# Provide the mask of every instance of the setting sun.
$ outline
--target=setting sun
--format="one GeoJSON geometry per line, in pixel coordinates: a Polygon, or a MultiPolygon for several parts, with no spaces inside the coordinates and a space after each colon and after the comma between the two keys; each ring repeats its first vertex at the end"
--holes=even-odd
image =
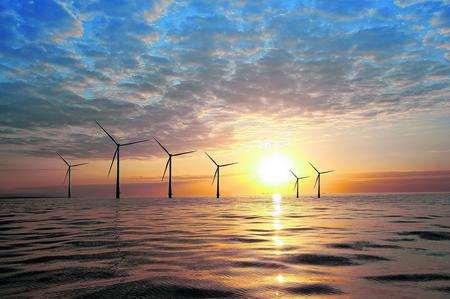
{"type": "Polygon", "coordinates": [[[278,185],[286,182],[289,178],[289,169],[292,168],[292,162],[287,156],[280,153],[272,153],[272,154],[262,157],[258,167],[257,172],[259,177],[264,183],[272,185],[278,185]]]}

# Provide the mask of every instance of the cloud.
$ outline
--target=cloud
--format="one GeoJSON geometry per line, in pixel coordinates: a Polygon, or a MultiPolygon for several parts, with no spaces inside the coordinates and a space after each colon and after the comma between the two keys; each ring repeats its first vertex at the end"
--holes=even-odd
{"type": "Polygon", "coordinates": [[[172,0],[161,0],[159,1],[154,1],[152,6],[149,10],[144,13],[145,19],[151,22],[157,21],[163,15],[167,12],[168,8],[174,1],[172,0]]]}
{"type": "Polygon", "coordinates": [[[436,27],[440,28],[442,33],[446,34],[450,33],[450,5],[446,7],[441,11],[436,12],[431,20],[432,25],[436,26],[436,27]]]}
{"type": "Polygon", "coordinates": [[[450,187],[450,171],[446,170],[441,171],[410,171],[374,172],[366,173],[344,174],[338,181],[334,182],[339,184],[340,192],[358,192],[362,193],[371,192],[448,192],[450,187]]]}
{"type": "MultiPolygon", "coordinates": [[[[0,11],[0,140],[2,151],[11,151],[11,145],[19,145],[18,153],[46,156],[50,148],[62,147],[66,153],[78,156],[106,157],[93,120],[99,120],[121,138],[158,135],[176,149],[183,147],[205,147],[217,139],[229,144],[237,141],[236,132],[254,131],[256,126],[263,128],[265,119],[281,119],[285,123],[347,119],[369,120],[385,115],[402,115],[419,111],[448,111],[450,67],[448,56],[448,7],[445,2],[398,1],[394,4],[390,2],[356,1],[323,1],[294,3],[275,1],[232,1],[228,2],[206,1],[77,1],[72,3],[47,0],[27,2],[8,1],[2,4],[0,11]]],[[[157,149],[141,149],[136,152],[137,156],[158,154],[157,149]]]]}
{"type": "Polygon", "coordinates": [[[427,2],[436,3],[440,3],[449,4],[449,1],[447,0],[435,0],[431,1],[427,0],[395,0],[394,3],[398,6],[403,8],[419,4],[422,4],[427,2]]]}
{"type": "Polygon", "coordinates": [[[14,34],[20,40],[27,42],[38,42],[48,40],[58,42],[70,36],[75,37],[81,36],[83,28],[79,19],[65,6],[56,1],[46,0],[40,0],[38,1],[7,1],[3,5],[1,12],[3,25],[9,25],[6,30],[10,31],[8,35],[14,34]],[[10,21],[14,18],[14,22],[10,21]]]}

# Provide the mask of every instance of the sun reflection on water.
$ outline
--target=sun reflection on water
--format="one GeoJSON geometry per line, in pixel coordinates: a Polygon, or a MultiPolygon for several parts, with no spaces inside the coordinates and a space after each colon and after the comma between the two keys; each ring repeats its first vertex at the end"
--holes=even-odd
{"type": "Polygon", "coordinates": [[[273,194],[272,197],[273,201],[276,202],[280,202],[282,198],[280,194],[273,194]]]}
{"type": "Polygon", "coordinates": [[[277,235],[275,235],[273,239],[276,246],[279,247],[283,246],[284,245],[284,241],[277,235]]]}
{"type": "Polygon", "coordinates": [[[285,279],[283,275],[279,274],[278,274],[276,278],[279,283],[284,283],[285,279]]]}
{"type": "Polygon", "coordinates": [[[284,245],[284,241],[281,237],[280,234],[282,230],[283,227],[281,219],[282,211],[282,198],[280,194],[274,194],[272,195],[273,205],[273,210],[272,214],[273,218],[273,222],[274,234],[273,239],[275,247],[275,251],[274,253],[278,255],[282,253],[278,249],[284,245]]]}
{"type": "Polygon", "coordinates": [[[283,226],[279,219],[274,219],[273,226],[275,230],[280,230],[284,227],[283,226]]]}
{"type": "MultiPolygon", "coordinates": [[[[274,210],[272,214],[274,216],[272,217],[277,217],[281,215],[282,213],[282,207],[281,202],[282,204],[282,199],[280,194],[273,194],[272,197],[273,202],[273,206],[274,210]]],[[[277,219],[279,218],[274,218],[277,219]]]]}

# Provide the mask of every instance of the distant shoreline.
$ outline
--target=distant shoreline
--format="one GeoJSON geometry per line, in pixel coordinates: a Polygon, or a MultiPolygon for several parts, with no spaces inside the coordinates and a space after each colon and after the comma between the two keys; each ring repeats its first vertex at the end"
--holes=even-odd
{"type": "Polygon", "coordinates": [[[3,199],[28,199],[45,198],[63,198],[60,196],[44,196],[17,196],[11,195],[13,196],[0,196],[0,200],[3,199]]]}
{"type": "MultiPolygon", "coordinates": [[[[393,195],[409,195],[432,194],[450,194],[450,191],[434,191],[429,192],[390,192],[368,193],[347,193],[325,194],[323,199],[327,198],[344,197],[349,197],[366,196],[371,197],[393,195]]],[[[67,199],[65,195],[56,196],[38,195],[32,195],[28,196],[24,195],[13,195],[7,196],[3,195],[0,196],[0,200],[9,199],[28,199],[51,198],[56,198],[67,199]]],[[[273,194],[267,193],[268,194],[252,195],[234,195],[224,196],[224,199],[231,198],[250,198],[267,197],[271,197],[273,194]]],[[[213,195],[203,195],[199,196],[178,196],[174,199],[208,199],[214,197],[213,195]]],[[[125,197],[122,199],[165,199],[165,196],[130,196],[129,197],[125,197]]],[[[315,197],[315,194],[308,194],[302,196],[306,198],[315,197]]],[[[78,196],[73,198],[79,199],[92,198],[87,196],[78,196]]],[[[107,199],[109,198],[113,199],[113,197],[103,196],[97,196],[97,198],[107,199]]],[[[288,198],[292,197],[292,195],[281,194],[283,198],[288,198]]]]}

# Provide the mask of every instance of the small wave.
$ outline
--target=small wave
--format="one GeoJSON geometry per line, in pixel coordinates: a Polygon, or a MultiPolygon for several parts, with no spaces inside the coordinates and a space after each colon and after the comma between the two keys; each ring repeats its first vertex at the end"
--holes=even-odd
{"type": "Polygon", "coordinates": [[[419,282],[424,281],[449,281],[450,279],[450,274],[427,273],[425,274],[401,274],[391,275],[371,276],[365,277],[365,279],[378,281],[382,282],[401,281],[419,282]]]}
{"type": "Polygon", "coordinates": [[[21,269],[10,267],[0,267],[0,273],[3,274],[7,274],[19,271],[21,269]]]}
{"type": "Polygon", "coordinates": [[[357,265],[349,258],[342,256],[325,255],[319,254],[301,254],[289,256],[285,261],[295,264],[317,265],[326,266],[346,266],[357,265]]]}
{"type": "Polygon", "coordinates": [[[285,229],[287,231],[293,232],[304,231],[312,231],[316,230],[316,228],[310,227],[294,227],[285,229]]]}
{"type": "MultiPolygon", "coordinates": [[[[48,263],[62,261],[90,261],[109,260],[117,257],[118,253],[114,251],[109,252],[93,253],[89,254],[57,255],[49,255],[27,259],[23,260],[17,263],[27,264],[31,264],[48,263]]],[[[126,256],[146,256],[147,253],[135,251],[121,251],[119,255],[123,257],[126,256]]]]}
{"type": "Polygon", "coordinates": [[[94,220],[79,220],[75,221],[71,221],[67,222],[67,224],[79,226],[88,225],[96,225],[105,223],[105,222],[94,220]]]}
{"type": "Polygon", "coordinates": [[[307,295],[305,296],[314,295],[334,295],[343,294],[343,292],[342,291],[338,289],[325,284],[306,284],[308,285],[303,285],[290,287],[286,288],[286,291],[298,295],[307,295]]]}
{"type": "Polygon", "coordinates": [[[258,243],[268,241],[265,239],[250,238],[238,237],[231,237],[233,238],[229,238],[229,240],[234,242],[251,243],[258,243]]]}
{"type": "Polygon", "coordinates": [[[11,224],[17,224],[17,221],[13,220],[4,220],[0,221],[0,226],[7,226],[11,224]]]}
{"type": "Polygon", "coordinates": [[[72,268],[68,267],[68,268],[54,270],[40,271],[28,271],[19,273],[2,278],[2,283],[14,284],[19,283],[25,283],[29,282],[46,284],[51,283],[59,283],[83,280],[98,279],[106,279],[125,276],[127,275],[123,272],[119,272],[105,268],[88,268],[76,267],[72,268]]]}
{"type": "Polygon", "coordinates": [[[438,224],[434,224],[432,225],[436,227],[450,229],[450,226],[446,225],[438,224]]]}
{"type": "Polygon", "coordinates": [[[299,255],[294,255],[287,257],[286,261],[295,264],[315,265],[322,266],[347,266],[360,265],[365,262],[384,261],[390,260],[382,256],[359,254],[345,256],[341,256],[318,254],[301,254],[299,255]]]}
{"type": "Polygon", "coordinates": [[[436,218],[436,216],[416,216],[411,218],[414,218],[412,219],[427,220],[436,218]]]}
{"type": "Polygon", "coordinates": [[[401,232],[397,234],[400,235],[416,235],[423,239],[428,240],[439,241],[446,240],[450,240],[450,232],[436,231],[409,231],[405,232],[401,232]]]}
{"type": "Polygon", "coordinates": [[[136,281],[127,283],[117,284],[92,291],[86,294],[76,297],[77,298],[140,298],[144,297],[151,298],[243,298],[243,293],[237,290],[218,288],[220,287],[213,288],[197,287],[186,285],[171,284],[165,285],[157,284],[147,280],[145,281],[136,281]]]}
{"type": "Polygon", "coordinates": [[[247,268],[258,268],[277,269],[285,269],[289,267],[284,264],[274,262],[254,261],[237,261],[232,263],[232,265],[236,267],[247,268]]]}
{"type": "Polygon", "coordinates": [[[444,286],[442,287],[437,287],[431,289],[434,290],[450,294],[450,286],[444,286]]]}
{"type": "Polygon", "coordinates": [[[380,244],[374,243],[367,241],[354,241],[356,242],[342,243],[336,243],[328,244],[327,247],[341,249],[366,250],[364,249],[368,248],[387,248],[394,249],[401,248],[400,246],[387,244],[380,244]]]}
{"type": "Polygon", "coordinates": [[[354,258],[361,261],[389,261],[390,259],[380,256],[372,255],[360,254],[356,254],[352,256],[354,257],[354,258]]]}
{"type": "Polygon", "coordinates": [[[389,238],[391,239],[386,239],[383,241],[392,242],[411,242],[416,240],[413,238],[389,238]]]}
{"type": "Polygon", "coordinates": [[[395,220],[391,221],[388,222],[392,223],[420,223],[420,221],[410,220],[395,220]]]}

